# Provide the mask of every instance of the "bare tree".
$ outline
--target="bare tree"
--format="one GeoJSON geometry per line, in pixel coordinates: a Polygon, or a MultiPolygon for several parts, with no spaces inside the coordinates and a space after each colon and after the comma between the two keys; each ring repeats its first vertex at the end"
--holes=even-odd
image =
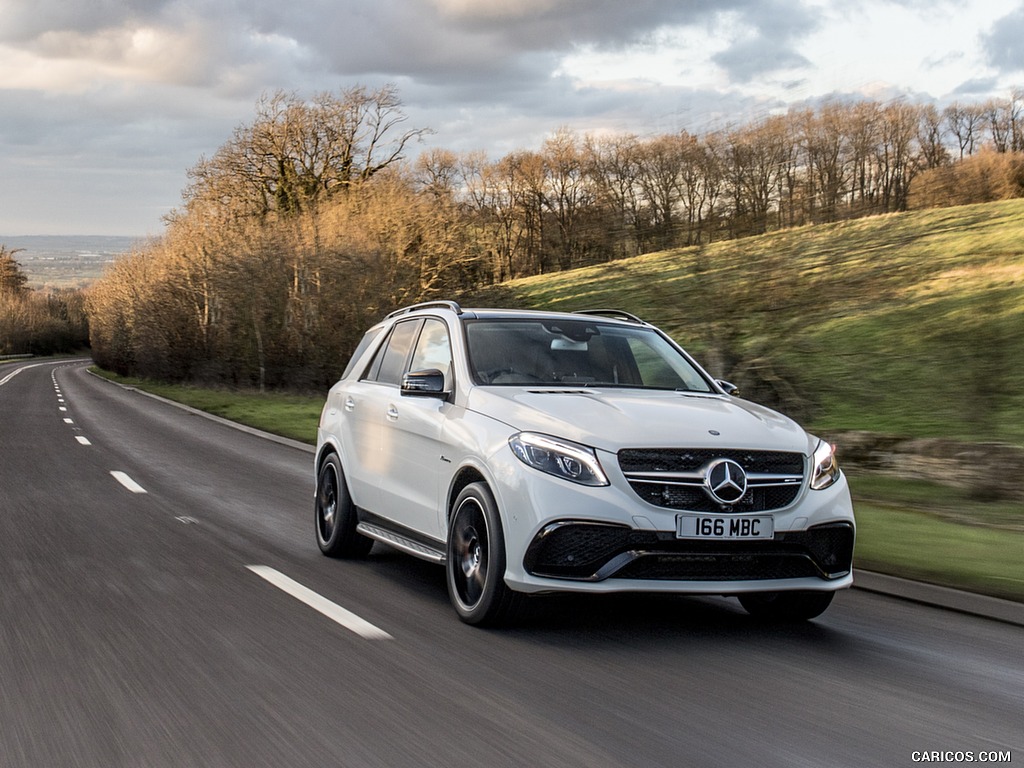
{"type": "Polygon", "coordinates": [[[956,138],[959,149],[959,155],[960,159],[973,154],[976,150],[986,121],[986,109],[980,105],[962,104],[955,102],[945,108],[943,114],[950,133],[956,138]]]}
{"type": "Polygon", "coordinates": [[[734,204],[734,227],[737,234],[759,234],[767,232],[770,212],[778,203],[779,177],[785,167],[787,156],[785,121],[779,117],[770,117],[758,123],[732,131],[729,135],[730,155],[730,175],[734,204]]]}
{"type": "Polygon", "coordinates": [[[700,213],[698,217],[697,243],[711,242],[715,239],[715,235],[721,228],[719,221],[725,216],[719,207],[726,192],[727,180],[728,137],[724,132],[719,131],[707,135],[697,146],[694,153],[700,180],[700,213]]]}
{"type": "Polygon", "coordinates": [[[985,112],[993,148],[997,153],[1005,153],[1009,150],[1011,143],[1011,131],[1010,104],[1008,100],[990,99],[982,105],[985,112]]]}
{"type": "Polygon", "coordinates": [[[458,155],[450,150],[434,149],[420,155],[417,159],[415,165],[415,178],[418,188],[439,199],[454,200],[459,182],[460,174],[460,168],[458,155]]]}
{"type": "Polygon", "coordinates": [[[480,153],[473,153],[463,159],[462,176],[467,199],[473,212],[473,224],[482,232],[485,245],[493,254],[493,275],[498,282],[543,271],[546,265],[543,247],[543,219],[545,200],[545,177],[542,158],[535,153],[517,151],[492,164],[480,153]]]}
{"type": "Polygon", "coordinates": [[[981,106],[985,112],[994,150],[1000,153],[1024,151],[1024,124],[1021,119],[1024,114],[1024,89],[1013,89],[1007,99],[991,99],[981,106]]]}
{"type": "Polygon", "coordinates": [[[589,136],[585,138],[585,148],[588,158],[588,176],[593,185],[596,202],[607,212],[605,224],[615,248],[615,255],[625,257],[639,254],[644,250],[643,206],[642,197],[637,180],[640,174],[640,141],[634,133],[599,137],[589,136]]]}
{"type": "Polygon", "coordinates": [[[836,102],[828,102],[822,106],[818,113],[806,111],[801,115],[800,124],[807,169],[808,213],[812,221],[836,221],[839,216],[840,206],[847,193],[853,173],[852,142],[847,126],[851,124],[849,108],[836,102]]]}
{"type": "Polygon", "coordinates": [[[916,107],[901,101],[895,101],[883,107],[879,144],[876,155],[879,169],[878,177],[883,211],[888,212],[906,210],[911,181],[917,170],[916,153],[916,141],[919,113],[916,107]]]}
{"type": "Polygon", "coordinates": [[[921,167],[924,171],[945,166],[949,161],[949,153],[945,145],[946,129],[943,122],[943,116],[932,103],[921,107],[917,141],[920,148],[921,167]]]}
{"type": "Polygon", "coordinates": [[[551,258],[546,246],[545,210],[547,205],[547,179],[544,160],[540,153],[523,151],[512,153],[498,162],[498,169],[504,190],[504,202],[507,207],[507,215],[512,216],[520,235],[517,240],[515,259],[521,275],[542,274],[551,270],[551,258]]]}
{"type": "Polygon", "coordinates": [[[677,232],[680,227],[677,217],[681,204],[680,187],[680,176],[684,163],[680,138],[674,135],[662,135],[643,142],[639,147],[637,169],[637,181],[642,191],[648,214],[645,218],[651,231],[653,246],[658,249],[673,247],[676,243],[677,232]]]}
{"type": "Polygon", "coordinates": [[[191,185],[186,192],[187,202],[197,198],[221,200],[235,210],[262,217],[272,211],[285,215],[311,209],[328,196],[362,182],[402,159],[408,143],[426,134],[426,129],[402,129],[406,118],[395,88],[389,85],[373,91],[361,86],[346,90],[339,96],[321,93],[308,102],[280,91],[262,98],[257,105],[257,116],[254,123],[237,128],[232,138],[208,160],[202,160],[190,172],[191,185]]]}
{"type": "Polygon", "coordinates": [[[555,253],[560,269],[567,269],[585,262],[587,243],[583,229],[585,213],[593,204],[594,199],[579,136],[567,128],[562,128],[545,140],[541,152],[546,183],[546,193],[543,198],[545,207],[556,223],[555,253]]]}
{"type": "Polygon", "coordinates": [[[880,139],[882,119],[882,108],[877,102],[865,101],[854,105],[851,110],[849,126],[852,173],[849,207],[852,215],[864,215],[878,212],[876,182],[876,149],[880,139]]]}

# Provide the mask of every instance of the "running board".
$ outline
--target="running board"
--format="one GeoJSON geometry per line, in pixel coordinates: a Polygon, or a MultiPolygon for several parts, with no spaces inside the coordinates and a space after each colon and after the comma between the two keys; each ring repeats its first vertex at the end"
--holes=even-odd
{"type": "Polygon", "coordinates": [[[438,564],[443,564],[446,559],[444,552],[438,549],[381,527],[365,522],[361,522],[356,525],[356,530],[363,535],[421,559],[438,564]]]}

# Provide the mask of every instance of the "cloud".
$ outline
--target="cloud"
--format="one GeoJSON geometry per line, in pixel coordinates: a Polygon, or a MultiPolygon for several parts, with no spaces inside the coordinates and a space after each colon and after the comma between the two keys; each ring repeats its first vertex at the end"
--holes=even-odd
{"type": "Polygon", "coordinates": [[[117,0],[95,0],[71,3],[60,0],[5,0],[4,24],[0,33],[0,42],[28,44],[51,31],[74,31],[86,35],[121,25],[127,20],[140,21],[157,17],[161,7],[167,4],[164,0],[121,2],[117,0]]]}
{"type": "Polygon", "coordinates": [[[200,87],[223,87],[239,92],[247,87],[287,87],[289,83],[357,78],[466,86],[470,91],[489,81],[495,93],[525,92],[544,84],[562,57],[583,46],[611,51],[650,41],[659,30],[683,26],[713,28],[724,15],[731,15],[757,34],[757,40],[737,43],[733,55],[723,54],[721,62],[729,71],[748,78],[742,63],[754,47],[759,51],[757,62],[789,68],[801,62],[787,45],[813,25],[813,12],[799,1],[720,0],[714,4],[690,0],[441,0],[307,0],[285,4],[275,0],[220,2],[213,0],[111,0],[72,4],[62,0],[7,0],[11,7],[0,42],[49,62],[53,73],[66,63],[65,80],[77,71],[79,84],[106,77],[200,87]]]}
{"type": "Polygon", "coordinates": [[[796,50],[796,44],[815,30],[824,19],[820,11],[803,3],[787,3],[779,0],[754,4],[743,16],[736,17],[732,45],[712,56],[712,61],[726,71],[730,79],[740,83],[747,83],[758,77],[784,70],[798,69],[810,66],[810,61],[796,50]]]}
{"type": "Polygon", "coordinates": [[[699,23],[724,10],[743,7],[751,0],[722,0],[714,4],[682,0],[636,0],[626,3],[616,0],[432,0],[431,4],[439,11],[441,19],[469,32],[483,32],[501,37],[517,50],[570,50],[574,45],[589,44],[612,48],[636,42],[662,26],[699,23]]]}
{"type": "Polygon", "coordinates": [[[153,83],[201,88],[254,89],[262,83],[294,79],[309,63],[300,39],[258,29],[251,15],[259,9],[256,4],[234,8],[232,3],[218,3],[213,0],[141,0],[68,3],[63,0],[5,0],[13,6],[0,35],[0,81],[10,88],[38,86],[25,75],[27,68],[5,64],[5,60],[34,61],[31,73],[37,78],[49,76],[54,79],[47,87],[81,92],[103,81],[153,83]]]}
{"type": "Polygon", "coordinates": [[[1005,73],[1019,73],[1024,71],[1024,46],[1020,45],[1024,37],[1024,3],[1019,8],[994,23],[990,31],[982,36],[982,43],[988,63],[1005,73]]]}
{"type": "Polygon", "coordinates": [[[806,58],[795,51],[781,46],[775,42],[761,37],[737,43],[725,51],[716,54],[711,58],[715,63],[727,70],[730,79],[746,84],[757,77],[781,70],[797,69],[811,64],[806,58]]]}
{"type": "Polygon", "coordinates": [[[986,60],[1004,73],[1021,71],[1024,6],[1008,15],[994,3],[965,7],[950,0],[866,0],[861,5],[830,0],[357,0],[4,0],[0,31],[0,159],[6,182],[0,189],[0,231],[22,230],[30,215],[53,231],[140,233],[152,230],[162,214],[178,204],[186,170],[228,140],[234,128],[252,120],[259,95],[282,89],[302,96],[395,83],[412,127],[434,129],[426,145],[456,150],[485,149],[493,158],[514,150],[537,147],[557,127],[649,135],[686,129],[696,132],[738,123],[793,102],[835,92],[925,92],[944,73],[943,95],[957,86],[980,94],[992,70],[978,66],[976,29],[983,29],[986,60]],[[927,20],[931,44],[923,55],[912,36],[893,44],[896,26],[874,23],[895,17],[905,24],[927,20]],[[892,70],[890,55],[907,49],[903,75],[892,70]],[[850,20],[858,24],[856,45],[838,45],[850,37],[850,20]],[[950,30],[959,35],[952,45],[938,36],[950,30]],[[96,199],[75,204],[71,190],[96,199]]]}
{"type": "Polygon", "coordinates": [[[986,77],[984,78],[974,78],[963,82],[956,87],[952,93],[953,96],[982,97],[998,89],[998,77],[986,77]]]}

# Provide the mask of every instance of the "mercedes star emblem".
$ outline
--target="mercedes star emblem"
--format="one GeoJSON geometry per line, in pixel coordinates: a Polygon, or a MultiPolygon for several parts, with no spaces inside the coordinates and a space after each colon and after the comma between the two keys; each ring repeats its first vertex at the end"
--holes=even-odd
{"type": "Polygon", "coordinates": [[[747,476],[741,465],[730,459],[718,459],[707,466],[705,474],[705,488],[711,498],[720,503],[730,505],[736,504],[743,498],[747,490],[747,476]]]}

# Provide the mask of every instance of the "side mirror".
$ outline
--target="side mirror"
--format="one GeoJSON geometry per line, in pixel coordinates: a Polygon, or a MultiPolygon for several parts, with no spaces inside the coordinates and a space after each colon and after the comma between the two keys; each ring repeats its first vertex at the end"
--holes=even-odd
{"type": "Polygon", "coordinates": [[[738,387],[730,382],[716,378],[716,383],[729,395],[735,397],[740,397],[740,391],[738,387]]]}
{"type": "Polygon", "coordinates": [[[412,371],[404,375],[401,384],[401,395],[406,396],[435,397],[445,398],[448,394],[445,390],[445,375],[438,369],[426,369],[424,370],[412,371]]]}

